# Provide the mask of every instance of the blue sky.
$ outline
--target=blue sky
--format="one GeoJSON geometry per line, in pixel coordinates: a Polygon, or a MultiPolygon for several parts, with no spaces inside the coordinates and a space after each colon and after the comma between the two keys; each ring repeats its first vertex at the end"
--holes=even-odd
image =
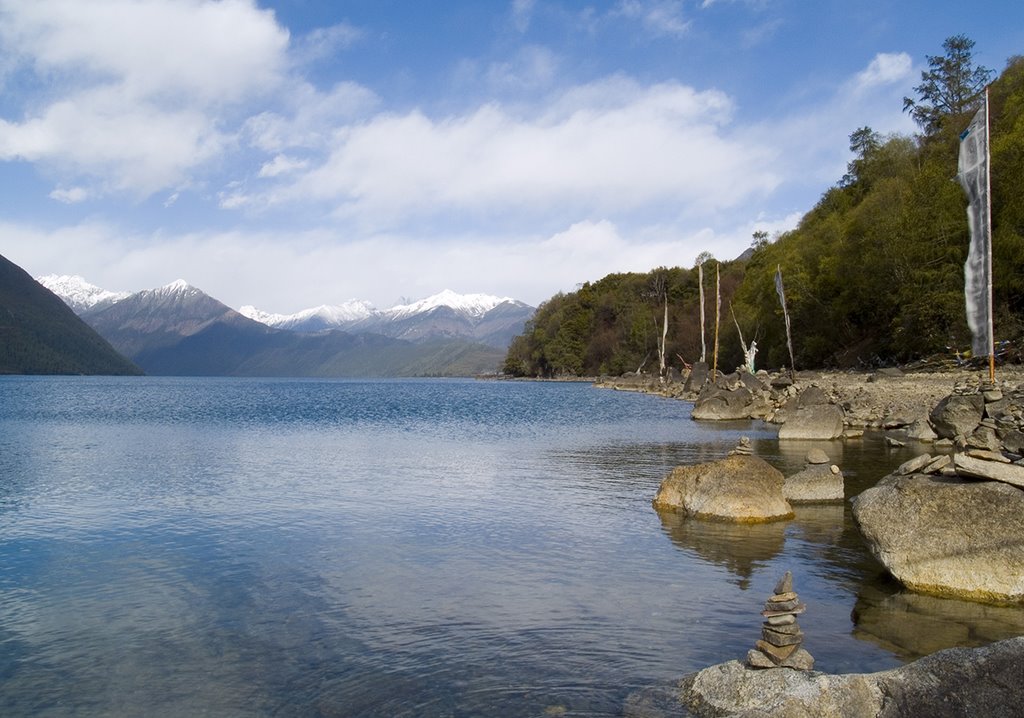
{"type": "Polygon", "coordinates": [[[383,307],[443,290],[511,296],[534,304],[613,271],[645,271],[659,265],[690,265],[701,250],[729,260],[749,246],[754,230],[788,230],[845,171],[848,135],[863,124],[883,133],[915,131],[901,105],[946,37],[962,32],[975,40],[976,61],[998,72],[1011,55],[1024,53],[1024,2],[721,0],[504,1],[317,0],[0,0],[0,252],[33,274],[77,274],[109,290],[139,290],[183,278],[229,304],[283,312],[359,298],[383,307]]]}

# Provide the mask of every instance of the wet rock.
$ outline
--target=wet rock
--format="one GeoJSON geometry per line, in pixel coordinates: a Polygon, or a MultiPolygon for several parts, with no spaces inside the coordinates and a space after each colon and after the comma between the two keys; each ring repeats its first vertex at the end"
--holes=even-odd
{"type": "Polygon", "coordinates": [[[838,468],[833,472],[833,466],[828,464],[807,465],[802,471],[786,478],[783,489],[783,493],[786,499],[792,503],[817,503],[842,502],[844,498],[844,478],[838,468]]]}
{"type": "Polygon", "coordinates": [[[718,461],[689,466],[676,467],[662,482],[653,501],[655,509],[677,511],[696,517],[755,523],[793,518],[792,508],[783,495],[784,477],[779,471],[757,456],[734,455],[718,461]]]}
{"type": "MultiPolygon", "coordinates": [[[[922,592],[991,602],[1024,600],[1024,542],[1019,537],[1024,536],[1024,492],[1008,484],[992,481],[983,482],[910,474],[905,476],[888,476],[852,500],[854,518],[871,552],[895,578],[908,587],[922,592]]],[[[1024,471],[1018,467],[962,457],[969,460],[1024,471]]]]}
{"type": "Polygon", "coordinates": [[[832,440],[842,435],[844,429],[843,422],[843,412],[841,408],[835,405],[826,404],[798,409],[791,413],[787,413],[786,422],[780,427],[779,440],[832,440]]]}

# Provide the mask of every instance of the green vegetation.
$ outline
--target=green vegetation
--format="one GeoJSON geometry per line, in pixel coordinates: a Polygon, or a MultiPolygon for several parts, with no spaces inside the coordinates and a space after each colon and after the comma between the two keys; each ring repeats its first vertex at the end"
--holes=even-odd
{"type": "Polygon", "coordinates": [[[119,354],[101,337],[80,319],[57,297],[36,282],[17,266],[0,255],[0,374],[142,374],[138,368],[119,354]]]}
{"type": "MultiPolygon", "coordinates": [[[[747,341],[757,338],[759,366],[781,367],[789,363],[782,315],[773,282],[777,265],[782,267],[793,331],[797,367],[857,366],[907,361],[968,348],[971,341],[964,317],[963,268],[969,241],[964,195],[956,181],[959,135],[979,106],[989,70],[972,66],[972,42],[960,35],[945,41],[946,55],[928,58],[930,70],[923,73],[918,98],[904,103],[923,132],[918,137],[882,136],[863,126],[849,136],[853,157],[844,176],[793,229],[770,243],[764,233],[756,233],[749,258],[721,264],[723,292],[720,369],[731,370],[743,361],[732,312],[747,341]]],[[[508,352],[504,369],[511,374],[539,376],[617,374],[643,368],[656,372],[660,320],[656,277],[667,277],[669,305],[668,359],[677,367],[700,357],[699,305],[696,270],[658,268],[651,273],[612,275],[546,301],[508,352]]],[[[997,339],[1019,343],[1024,334],[1024,57],[1013,57],[990,89],[995,327],[997,339]]],[[[714,261],[704,265],[710,363],[714,315],[714,261]]]]}

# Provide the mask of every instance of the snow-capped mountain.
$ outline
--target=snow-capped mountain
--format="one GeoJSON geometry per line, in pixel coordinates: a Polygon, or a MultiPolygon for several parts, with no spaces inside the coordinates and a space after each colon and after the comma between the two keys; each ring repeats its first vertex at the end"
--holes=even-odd
{"type": "Polygon", "coordinates": [[[239,310],[243,315],[272,327],[302,332],[316,332],[328,329],[340,329],[352,332],[370,332],[417,342],[439,337],[465,338],[504,349],[534,312],[532,307],[510,298],[481,294],[459,294],[448,289],[421,300],[397,305],[388,309],[377,310],[368,302],[353,300],[339,306],[323,306],[288,315],[272,314],[247,305],[239,310]]]}
{"type": "Polygon", "coordinates": [[[298,312],[294,314],[276,314],[263,311],[251,305],[242,306],[238,311],[242,315],[271,327],[307,332],[319,331],[331,328],[340,328],[372,316],[376,310],[369,302],[354,299],[339,305],[323,305],[298,312]]]}
{"type": "Polygon", "coordinates": [[[74,275],[48,275],[35,278],[38,282],[58,296],[78,314],[98,306],[106,306],[114,303],[129,296],[131,292],[115,292],[103,289],[88,282],[80,276],[74,275]]]}
{"type": "Polygon", "coordinates": [[[483,294],[468,294],[462,295],[446,289],[439,293],[418,301],[407,304],[395,306],[387,310],[380,311],[380,315],[393,319],[398,319],[419,314],[423,314],[440,307],[447,307],[466,317],[478,318],[482,317],[499,305],[507,302],[514,303],[516,300],[483,294]]]}

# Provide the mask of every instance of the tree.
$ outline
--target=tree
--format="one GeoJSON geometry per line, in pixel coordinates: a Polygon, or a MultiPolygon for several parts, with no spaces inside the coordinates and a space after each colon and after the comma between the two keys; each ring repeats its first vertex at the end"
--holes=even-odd
{"type": "Polygon", "coordinates": [[[985,87],[994,72],[982,66],[973,67],[973,50],[975,43],[964,35],[956,35],[946,39],[943,45],[945,56],[926,56],[930,69],[922,74],[922,83],[914,88],[919,97],[918,101],[904,97],[904,111],[909,111],[912,117],[928,136],[935,135],[944,125],[946,118],[963,114],[977,108],[985,87]]]}
{"type": "Polygon", "coordinates": [[[864,169],[881,146],[881,137],[867,125],[853,132],[849,138],[849,147],[856,157],[847,164],[847,172],[840,182],[840,186],[845,187],[853,186],[863,179],[864,169]]]}

